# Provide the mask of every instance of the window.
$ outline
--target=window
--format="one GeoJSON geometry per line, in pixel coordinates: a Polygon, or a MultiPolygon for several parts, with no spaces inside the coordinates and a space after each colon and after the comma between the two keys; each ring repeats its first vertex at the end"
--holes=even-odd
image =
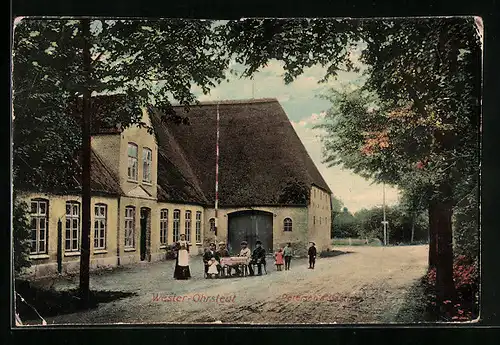
{"type": "Polygon", "coordinates": [[[152,160],[152,151],[148,148],[144,148],[143,151],[143,182],[151,183],[152,179],[151,180],[152,160]]]}
{"type": "Polygon", "coordinates": [[[106,241],[107,219],[107,206],[103,204],[95,204],[94,227],[94,249],[106,249],[106,241]]]}
{"type": "Polygon", "coordinates": [[[30,221],[30,230],[31,235],[30,240],[30,254],[40,254],[47,253],[47,229],[48,221],[47,217],[48,203],[46,200],[31,200],[30,221]]]}
{"type": "Polygon", "coordinates": [[[289,218],[285,218],[284,221],[284,231],[289,232],[293,231],[292,230],[292,220],[289,218]]]}
{"type": "Polygon", "coordinates": [[[161,245],[165,245],[167,244],[168,226],[168,209],[162,209],[160,212],[160,243],[161,245]]]}
{"type": "Polygon", "coordinates": [[[137,147],[138,146],[133,143],[129,143],[128,146],[128,179],[133,181],[137,181],[137,170],[138,161],[137,157],[138,151],[137,147]]]}
{"type": "Polygon", "coordinates": [[[175,209],[173,213],[173,242],[175,242],[179,241],[180,220],[180,210],[175,209]]]}
{"type": "Polygon", "coordinates": [[[73,252],[79,251],[80,231],[80,204],[74,201],[66,202],[66,218],[65,241],[65,251],[73,252]]]}
{"type": "Polygon", "coordinates": [[[314,189],[314,198],[316,198],[316,189],[314,189]]]}
{"type": "Polygon", "coordinates": [[[187,210],[185,213],[185,227],[186,241],[191,242],[191,211],[187,210]]]}
{"type": "Polygon", "coordinates": [[[131,206],[129,206],[125,208],[125,232],[124,241],[125,239],[124,247],[127,248],[135,248],[135,207],[131,206]]]}
{"type": "Polygon", "coordinates": [[[323,217],[319,217],[319,223],[321,226],[321,218],[323,217]]]}
{"type": "Polygon", "coordinates": [[[196,214],[196,222],[195,237],[196,243],[201,243],[201,219],[202,213],[199,211],[197,211],[196,214]]]}
{"type": "Polygon", "coordinates": [[[313,224],[316,224],[316,218],[317,217],[313,216],[313,224]]]}
{"type": "Polygon", "coordinates": [[[210,218],[209,222],[210,226],[210,231],[213,231],[211,232],[215,231],[215,218],[210,218]]]}

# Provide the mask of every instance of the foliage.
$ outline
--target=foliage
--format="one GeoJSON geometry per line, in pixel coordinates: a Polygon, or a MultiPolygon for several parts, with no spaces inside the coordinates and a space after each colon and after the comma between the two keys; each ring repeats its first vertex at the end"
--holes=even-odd
{"type": "MultiPolygon", "coordinates": [[[[346,208],[338,215],[334,218],[333,233],[335,238],[346,238],[377,239],[383,242],[383,228],[382,224],[383,216],[383,211],[382,207],[376,207],[369,209],[363,209],[352,215],[346,208]]],[[[390,244],[410,243],[412,238],[411,233],[413,227],[414,235],[413,241],[427,241],[428,226],[425,218],[421,212],[414,217],[412,211],[408,211],[401,205],[390,207],[386,207],[386,218],[389,222],[388,230],[389,240],[390,244]]]]}
{"type": "Polygon", "coordinates": [[[478,258],[479,254],[479,196],[477,184],[472,190],[456,207],[454,215],[454,247],[456,255],[464,255],[473,258],[478,258]]]}
{"type": "MultiPolygon", "coordinates": [[[[468,321],[478,316],[478,312],[479,274],[478,259],[473,259],[464,255],[460,255],[455,258],[453,266],[453,278],[457,294],[456,299],[441,302],[446,305],[452,305],[451,312],[445,316],[445,320],[450,321],[468,321]]],[[[440,302],[437,301],[435,292],[436,276],[436,269],[432,268],[423,279],[423,281],[426,287],[431,308],[436,316],[440,317],[440,302]]]]}
{"type": "Polygon", "coordinates": [[[25,202],[21,201],[16,198],[13,204],[12,224],[13,234],[13,247],[14,267],[14,271],[17,275],[22,272],[24,268],[30,267],[31,263],[29,258],[30,248],[30,240],[31,234],[28,217],[28,206],[25,202]]]}
{"type": "Polygon", "coordinates": [[[332,225],[333,237],[339,238],[356,237],[358,236],[358,224],[354,216],[349,212],[347,208],[343,208],[342,212],[334,213],[335,217],[333,219],[332,225]]]}
{"type": "Polygon", "coordinates": [[[175,244],[170,244],[165,247],[166,254],[165,259],[168,260],[174,260],[176,257],[176,253],[175,246],[176,248],[175,244]]]}
{"type": "MultiPolygon", "coordinates": [[[[392,207],[386,207],[386,218],[389,222],[388,229],[387,227],[389,244],[411,243],[411,231],[413,225],[415,234],[414,241],[423,241],[427,239],[428,227],[426,223],[426,219],[420,213],[415,220],[411,214],[406,213],[401,207],[396,206],[392,207]]],[[[359,236],[363,238],[377,238],[383,242],[383,228],[382,224],[383,218],[383,211],[382,207],[376,207],[369,210],[365,209],[358,211],[354,215],[358,223],[359,236]]]]}
{"type": "Polygon", "coordinates": [[[234,56],[237,62],[246,66],[242,76],[250,77],[261,68],[267,65],[269,61],[275,59],[284,63],[284,82],[289,83],[303,73],[304,69],[319,64],[327,68],[327,74],[324,78],[337,75],[338,69],[356,70],[350,58],[350,47],[353,43],[351,39],[355,32],[356,22],[351,20],[311,19],[302,18],[300,19],[250,19],[229,21],[226,25],[218,27],[223,43],[228,48],[228,53],[234,56]]]}
{"type": "MultiPolygon", "coordinates": [[[[70,115],[81,106],[80,97],[87,87],[95,95],[121,94],[124,101],[115,103],[116,107],[105,109],[107,123],[113,125],[120,124],[122,129],[133,124],[150,128],[141,121],[142,114],[140,107],[146,105],[154,105],[165,112],[165,119],[183,122],[172,111],[171,102],[176,101],[187,108],[196,101],[192,87],[197,86],[205,93],[224,78],[228,60],[223,52],[210,21],[173,19],[165,20],[92,20],[90,41],[92,59],[89,83],[84,82],[82,47],[83,43],[81,20],[53,19],[27,19],[21,20],[16,26],[13,47],[14,158],[14,183],[16,188],[28,188],[37,190],[63,188],[63,181],[72,181],[80,172],[76,161],[81,144],[79,118],[70,115]]],[[[91,105],[96,112],[97,99],[91,105]]]]}

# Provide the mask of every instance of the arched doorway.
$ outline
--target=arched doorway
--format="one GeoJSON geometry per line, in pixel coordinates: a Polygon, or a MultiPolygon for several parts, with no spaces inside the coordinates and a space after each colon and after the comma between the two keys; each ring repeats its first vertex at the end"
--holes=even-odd
{"type": "Polygon", "coordinates": [[[252,251],[255,247],[255,241],[260,240],[267,253],[272,253],[273,247],[273,214],[269,212],[252,210],[247,210],[230,213],[228,216],[228,249],[233,253],[238,253],[240,249],[240,243],[244,240],[248,242],[248,246],[252,251]]]}

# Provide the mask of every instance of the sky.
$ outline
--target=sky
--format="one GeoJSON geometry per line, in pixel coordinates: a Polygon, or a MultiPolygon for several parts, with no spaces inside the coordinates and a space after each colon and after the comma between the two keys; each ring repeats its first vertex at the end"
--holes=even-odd
{"type": "MultiPolygon", "coordinates": [[[[318,80],[325,76],[325,69],[318,65],[307,69],[291,84],[285,85],[283,78],[284,71],[281,63],[277,61],[271,61],[268,65],[255,74],[253,80],[241,78],[237,76],[229,75],[229,80],[212,89],[210,95],[204,95],[195,87],[193,91],[198,94],[199,101],[232,100],[258,98],[276,98],[286,112],[291,123],[314,162],[331,189],[335,197],[339,198],[351,212],[382,205],[383,201],[383,186],[376,184],[338,166],[330,167],[322,163],[322,145],[319,137],[321,131],[312,127],[321,120],[325,111],[331,107],[330,102],[318,97],[332,88],[340,88],[348,86],[354,83],[360,84],[363,80],[361,73],[347,72],[340,72],[336,79],[329,80],[326,84],[318,84],[318,80]]],[[[389,205],[398,203],[399,194],[397,190],[386,186],[386,203],[389,205]]],[[[231,68],[242,71],[242,67],[233,61],[231,68]]]]}

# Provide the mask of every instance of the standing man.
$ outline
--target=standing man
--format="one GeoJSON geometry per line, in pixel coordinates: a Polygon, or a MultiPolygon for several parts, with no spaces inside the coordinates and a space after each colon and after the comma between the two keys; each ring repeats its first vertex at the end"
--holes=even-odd
{"type": "Polygon", "coordinates": [[[262,265],[266,265],[265,258],[265,250],[262,246],[262,244],[260,240],[256,241],[256,247],[253,252],[252,255],[252,259],[249,266],[250,275],[253,276],[254,274],[253,265],[256,264],[258,269],[258,275],[262,275],[262,265]]]}
{"type": "Polygon", "coordinates": [[[317,252],[314,242],[311,242],[311,245],[308,251],[309,261],[309,269],[314,269],[316,256],[317,252]]]}
{"type": "Polygon", "coordinates": [[[208,276],[209,263],[213,257],[217,262],[221,262],[218,254],[216,251],[216,246],[214,242],[211,242],[208,249],[205,252],[203,256],[203,257],[205,276],[208,276]]]}
{"type": "Polygon", "coordinates": [[[287,243],[287,246],[284,248],[283,253],[284,258],[285,262],[285,270],[290,270],[290,265],[293,254],[293,251],[291,247],[291,243],[287,243]]]}

